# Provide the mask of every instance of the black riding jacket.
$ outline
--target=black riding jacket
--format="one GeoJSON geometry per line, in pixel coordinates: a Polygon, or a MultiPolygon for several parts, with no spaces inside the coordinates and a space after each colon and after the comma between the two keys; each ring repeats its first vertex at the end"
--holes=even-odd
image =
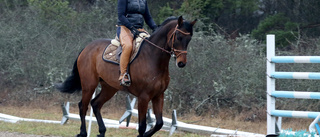
{"type": "Polygon", "coordinates": [[[118,0],[118,25],[123,25],[130,29],[130,28],[134,27],[138,29],[139,28],[143,28],[144,22],[145,21],[148,26],[153,30],[157,27],[153,19],[152,18],[148,8],[147,1],[145,0],[118,0]]]}

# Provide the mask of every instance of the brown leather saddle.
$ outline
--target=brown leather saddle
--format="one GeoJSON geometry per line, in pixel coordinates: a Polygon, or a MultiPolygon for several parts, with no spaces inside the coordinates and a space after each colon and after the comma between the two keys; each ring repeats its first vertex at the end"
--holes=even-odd
{"type": "MultiPolygon", "coordinates": [[[[122,47],[120,46],[120,42],[118,38],[116,36],[116,38],[111,40],[111,44],[108,45],[105,49],[103,53],[102,57],[104,61],[112,63],[120,65],[119,64],[120,60],[120,56],[122,52],[122,47]]],[[[138,35],[142,36],[136,38],[133,43],[133,50],[130,58],[130,62],[131,64],[138,55],[140,50],[140,48],[143,42],[143,39],[140,37],[146,38],[150,37],[150,35],[146,33],[141,33],[138,35]]]]}

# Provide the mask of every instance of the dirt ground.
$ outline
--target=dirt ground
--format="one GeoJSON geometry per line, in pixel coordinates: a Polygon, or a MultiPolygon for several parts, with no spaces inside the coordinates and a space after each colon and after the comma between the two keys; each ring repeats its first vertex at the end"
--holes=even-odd
{"type": "Polygon", "coordinates": [[[60,137],[58,136],[52,136],[38,135],[33,135],[18,133],[4,132],[0,132],[0,137],[60,137]]]}

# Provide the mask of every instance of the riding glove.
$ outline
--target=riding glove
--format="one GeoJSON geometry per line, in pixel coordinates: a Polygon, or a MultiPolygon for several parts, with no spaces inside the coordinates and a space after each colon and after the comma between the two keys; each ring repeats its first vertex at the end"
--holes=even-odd
{"type": "Polygon", "coordinates": [[[139,37],[139,35],[141,32],[136,29],[136,28],[132,26],[133,27],[130,27],[131,32],[134,36],[135,39],[138,35],[139,37]]]}

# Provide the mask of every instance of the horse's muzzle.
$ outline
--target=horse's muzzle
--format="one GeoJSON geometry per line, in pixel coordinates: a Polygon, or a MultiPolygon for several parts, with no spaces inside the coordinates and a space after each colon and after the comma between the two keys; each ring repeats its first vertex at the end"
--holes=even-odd
{"type": "Polygon", "coordinates": [[[187,63],[180,62],[179,61],[177,65],[179,68],[183,68],[186,64],[187,63]]]}

